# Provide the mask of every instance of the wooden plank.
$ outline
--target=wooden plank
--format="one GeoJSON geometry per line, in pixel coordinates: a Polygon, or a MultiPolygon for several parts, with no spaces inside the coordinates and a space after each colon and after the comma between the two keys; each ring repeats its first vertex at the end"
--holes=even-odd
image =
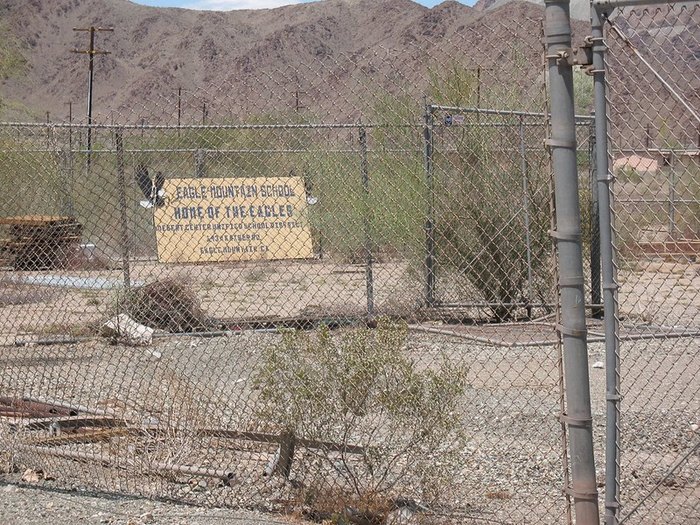
{"type": "Polygon", "coordinates": [[[40,226],[44,226],[59,223],[72,222],[76,222],[75,217],[65,216],[56,216],[34,215],[27,215],[25,216],[20,216],[0,217],[0,225],[40,226]]]}
{"type": "MultiPolygon", "coordinates": [[[[96,454],[82,451],[64,450],[48,447],[42,447],[34,445],[17,445],[17,449],[24,452],[38,454],[42,454],[62,458],[80,461],[91,461],[96,462],[104,466],[116,468],[126,468],[133,465],[133,460],[104,454],[96,454]]],[[[235,477],[234,472],[230,469],[218,469],[189,465],[185,465],[163,462],[149,462],[147,465],[143,464],[138,465],[146,468],[150,471],[155,473],[162,472],[171,472],[180,474],[216,478],[228,482],[232,482],[235,477]]]]}

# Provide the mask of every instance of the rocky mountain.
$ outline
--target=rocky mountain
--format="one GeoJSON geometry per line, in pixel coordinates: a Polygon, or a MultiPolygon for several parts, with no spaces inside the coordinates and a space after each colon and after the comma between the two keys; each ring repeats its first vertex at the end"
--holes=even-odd
{"type": "Polygon", "coordinates": [[[196,113],[264,114],[283,107],[306,108],[313,106],[322,113],[347,113],[350,107],[363,105],[379,91],[418,96],[425,91],[431,71],[447,70],[458,62],[483,75],[483,83],[503,81],[490,71],[500,70],[512,77],[515,73],[503,61],[504,54],[521,55],[539,65],[541,8],[522,2],[483,13],[451,0],[429,9],[410,0],[328,0],[273,9],[218,12],[141,6],[126,0],[0,0],[0,29],[5,35],[5,54],[18,64],[13,72],[0,73],[5,119],[8,115],[34,119],[65,119],[70,101],[76,115],[84,113],[88,58],[70,51],[87,48],[89,35],[72,29],[93,26],[115,27],[113,32],[96,33],[96,48],[111,54],[95,56],[95,118],[107,119],[121,116],[131,121],[138,116],[158,116],[159,106],[167,106],[169,118],[179,88],[191,120],[196,113]],[[228,107],[213,107],[225,98],[228,107]],[[516,49],[513,45],[515,35],[522,40],[516,49]]]}
{"type": "MultiPolygon", "coordinates": [[[[570,11],[571,17],[580,20],[590,20],[590,0],[571,0],[570,7],[570,11]]],[[[513,1],[514,0],[480,0],[474,5],[474,9],[478,11],[483,11],[497,9],[513,1]]],[[[537,5],[544,6],[544,0],[527,0],[537,5]]]]}
{"type": "MultiPolygon", "coordinates": [[[[286,112],[285,119],[307,117],[317,121],[359,119],[371,109],[401,97],[415,106],[412,114],[420,114],[423,97],[494,107],[540,109],[544,108],[541,29],[544,8],[529,1],[480,0],[474,8],[449,0],[431,9],[409,0],[326,0],[271,9],[219,12],[139,6],[128,0],[0,0],[0,119],[41,120],[66,121],[70,102],[75,120],[84,120],[88,70],[86,55],[71,53],[75,49],[87,49],[89,34],[72,30],[92,26],[114,27],[114,31],[96,33],[96,48],[111,53],[95,57],[94,119],[104,122],[174,122],[179,112],[183,122],[259,120],[286,112]],[[456,95],[465,91],[473,93],[470,100],[460,100],[456,95]],[[447,91],[439,96],[433,90],[437,82],[447,91]]],[[[699,98],[696,71],[700,62],[700,9],[677,9],[673,17],[657,9],[621,18],[617,24],[693,106],[699,98]]],[[[618,45],[611,60],[612,98],[622,108],[631,100],[653,100],[652,104],[637,104],[626,117],[629,128],[660,130],[669,119],[694,130],[681,103],[673,104],[667,90],[634,60],[627,45],[618,45]],[[649,118],[649,107],[665,108],[665,114],[649,118]]],[[[585,21],[574,21],[574,42],[579,44],[590,31],[585,21]]],[[[583,0],[573,0],[573,13],[583,17],[583,0]]]]}

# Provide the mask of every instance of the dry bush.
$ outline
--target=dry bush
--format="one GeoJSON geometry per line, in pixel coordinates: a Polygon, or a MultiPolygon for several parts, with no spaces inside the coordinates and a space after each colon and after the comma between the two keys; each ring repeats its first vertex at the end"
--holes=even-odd
{"type": "Polygon", "coordinates": [[[210,326],[210,322],[202,308],[199,300],[192,290],[181,284],[169,279],[151,283],[131,291],[124,301],[124,309],[133,319],[142,324],[174,333],[193,332],[206,330],[210,326]]]}
{"type": "Polygon", "coordinates": [[[260,391],[259,418],[273,427],[292,433],[299,438],[335,443],[344,447],[339,451],[311,447],[297,457],[294,468],[295,476],[305,487],[301,500],[324,515],[342,513],[352,509],[362,514],[386,515],[387,503],[397,498],[417,495],[423,502],[436,501],[448,491],[454,475],[463,465],[460,456],[466,437],[459,407],[464,400],[467,370],[445,360],[429,367],[416,363],[406,353],[407,325],[379,318],[376,329],[356,328],[332,332],[324,327],[313,333],[295,331],[283,332],[281,341],[263,351],[263,362],[255,377],[255,385],[260,391]],[[363,451],[357,454],[345,446],[360,445],[363,451]]]}

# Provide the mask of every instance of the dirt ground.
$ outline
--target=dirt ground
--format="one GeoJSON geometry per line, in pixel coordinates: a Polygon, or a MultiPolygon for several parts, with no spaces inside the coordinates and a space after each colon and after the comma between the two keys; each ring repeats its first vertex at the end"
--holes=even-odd
{"type": "Polygon", "coordinates": [[[92,493],[82,489],[70,490],[52,487],[50,482],[45,482],[41,486],[27,487],[18,485],[19,475],[9,476],[4,474],[0,479],[0,522],[6,525],[73,525],[78,523],[93,524],[130,525],[219,525],[225,523],[248,525],[288,525],[296,522],[282,517],[251,511],[239,511],[228,509],[215,509],[160,502],[148,499],[92,493]]]}
{"type": "MultiPolygon", "coordinates": [[[[4,345],[0,346],[0,390],[3,396],[23,396],[127,413],[130,420],[168,417],[170,421],[213,421],[235,430],[250,428],[256,396],[249,377],[260,361],[261,351],[280,337],[277,333],[247,331],[214,338],[162,337],[146,348],[111,344],[100,339],[61,345],[15,346],[17,338],[78,332],[109,314],[114,289],[87,290],[27,285],[8,279],[14,275],[2,277],[4,345]]],[[[561,446],[559,363],[551,317],[538,322],[483,326],[449,325],[439,322],[413,324],[405,350],[420,367],[432,368],[445,360],[467,371],[469,387],[460,410],[470,440],[459,455],[463,469],[443,497],[451,506],[451,517],[429,523],[564,523],[566,512],[561,446]]],[[[700,422],[700,366],[696,329],[700,328],[700,278],[697,265],[658,262],[621,271],[622,365],[622,498],[627,512],[647,498],[632,522],[678,524],[700,522],[698,454],[692,452],[700,422]]],[[[2,475],[2,523],[147,523],[211,523],[234,520],[243,523],[286,523],[283,512],[290,497],[290,486],[265,481],[261,474],[275,447],[232,447],[208,440],[197,459],[201,464],[232,465],[241,483],[230,487],[195,483],[190,476],[163,480],[150,477],[134,466],[102,465],[15,450],[13,460],[21,471],[2,475]],[[195,506],[161,503],[129,496],[99,497],[86,491],[96,489],[130,495],[169,497],[195,506]],[[36,480],[34,489],[16,485],[26,468],[39,468],[51,478],[36,480]],[[216,510],[218,506],[249,507],[257,511],[216,510]]],[[[194,285],[205,311],[220,318],[303,315],[309,313],[362,312],[366,305],[364,268],[353,265],[288,264],[284,272],[269,266],[161,268],[145,263],[133,266],[132,279],[145,282],[164,276],[194,285]]],[[[605,352],[600,321],[590,321],[589,358],[598,477],[602,484],[605,435],[605,352]]],[[[396,263],[376,268],[377,302],[383,309],[413,307],[422,290],[415,285],[410,268],[396,263]]],[[[76,445],[65,450],[130,457],[131,449],[115,449],[115,443],[76,445]]],[[[2,448],[12,450],[18,443],[4,425],[0,430],[2,448]]],[[[85,275],[119,280],[119,271],[85,275]]]]}

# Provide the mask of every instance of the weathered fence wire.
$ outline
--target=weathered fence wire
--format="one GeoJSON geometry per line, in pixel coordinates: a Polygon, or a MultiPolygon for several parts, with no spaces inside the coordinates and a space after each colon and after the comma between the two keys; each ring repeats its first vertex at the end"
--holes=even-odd
{"type": "MultiPolygon", "coordinates": [[[[407,513],[426,523],[570,523],[596,520],[594,491],[605,492],[606,522],[687,523],[697,519],[698,381],[698,239],[697,92],[698,3],[671,6],[599,8],[592,32],[593,63],[573,72],[575,110],[562,142],[560,113],[547,99],[565,57],[544,51],[541,8],[518,3],[474,20],[439,46],[422,43],[410,58],[378,45],[352,56],[325,57],[273,75],[247,76],[235,97],[226,83],[199,91],[176,90],[132,107],[99,108],[90,127],[83,122],[0,122],[0,170],[7,189],[0,197],[0,453],[9,467],[43,471],[46,486],[75,486],[217,506],[248,507],[340,522],[368,517],[388,522],[407,513]],[[562,272],[552,234],[562,243],[581,242],[565,259],[582,264],[562,272]],[[580,203],[580,235],[567,236],[573,209],[563,201],[580,203]],[[581,390],[590,383],[592,427],[581,390]],[[562,162],[570,185],[562,190],[562,162]],[[558,151],[554,178],[551,150],[558,151]],[[301,89],[312,103],[299,103],[301,89]]],[[[586,24],[573,21],[575,40],[590,32],[586,24]]]]}

